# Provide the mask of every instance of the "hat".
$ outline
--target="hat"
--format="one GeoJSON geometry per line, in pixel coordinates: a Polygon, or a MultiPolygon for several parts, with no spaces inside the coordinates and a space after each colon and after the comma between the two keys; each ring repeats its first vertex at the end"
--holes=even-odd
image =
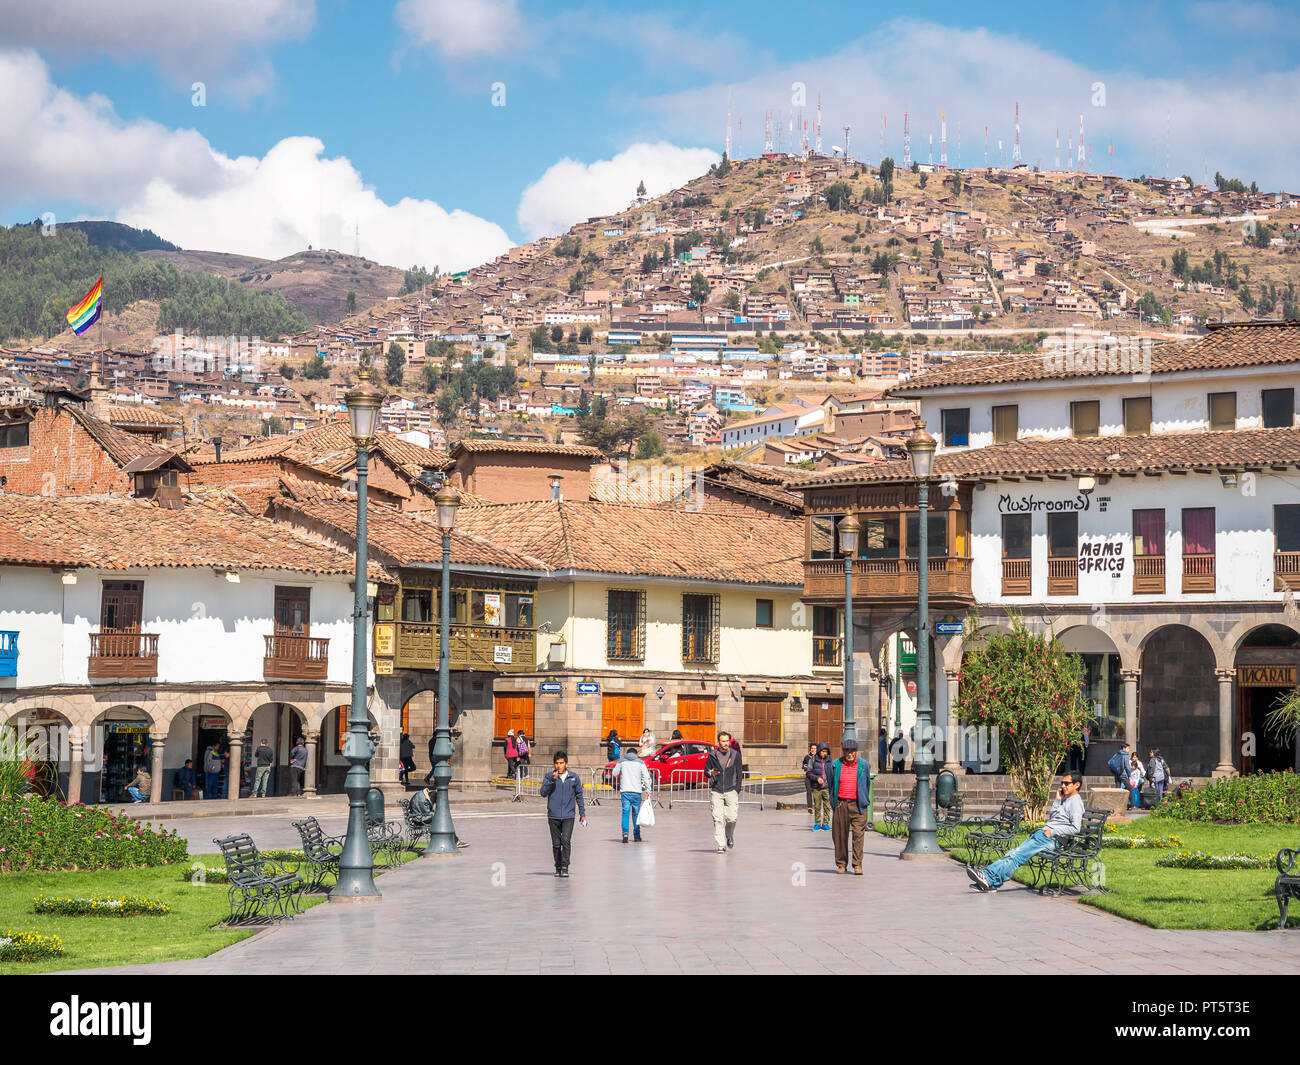
{"type": "Polygon", "coordinates": [[[842,751],[858,751],[858,743],[855,737],[844,740],[841,744],[842,751]]]}
{"type": "Polygon", "coordinates": [[[830,747],[828,743],[823,742],[817,745],[817,752],[820,753],[823,751],[830,752],[830,747]]]}

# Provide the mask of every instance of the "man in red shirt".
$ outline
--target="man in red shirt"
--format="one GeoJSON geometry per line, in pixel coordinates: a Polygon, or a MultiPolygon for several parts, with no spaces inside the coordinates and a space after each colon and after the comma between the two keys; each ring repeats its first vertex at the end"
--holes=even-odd
{"type": "Polygon", "coordinates": [[[837,873],[847,872],[850,836],[852,841],[853,871],[855,875],[863,875],[862,864],[867,813],[870,803],[870,779],[866,764],[859,760],[857,739],[850,738],[842,744],[842,757],[832,762],[829,792],[833,810],[832,835],[837,873]]]}

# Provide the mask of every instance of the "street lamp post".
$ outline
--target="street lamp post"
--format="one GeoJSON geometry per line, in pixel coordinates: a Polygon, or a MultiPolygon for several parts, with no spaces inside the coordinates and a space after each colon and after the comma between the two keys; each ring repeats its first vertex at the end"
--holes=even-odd
{"type": "Polygon", "coordinates": [[[440,642],[438,692],[438,713],[434,747],[432,751],[436,802],[426,856],[459,856],[459,850],[449,806],[449,785],[452,774],[450,759],[453,753],[449,724],[449,679],[450,556],[451,538],[460,497],[451,487],[445,485],[435,496],[438,524],[441,535],[442,554],[440,608],[440,642]]]}
{"type": "Polygon", "coordinates": [[[857,734],[854,710],[853,671],[853,624],[852,571],[861,529],[861,523],[850,513],[839,522],[838,533],[841,553],[844,557],[845,577],[845,609],[843,653],[844,685],[843,705],[844,709],[843,732],[841,742],[842,749],[845,741],[851,739],[856,743],[857,734]]]}
{"type": "Polygon", "coordinates": [[[351,699],[348,711],[348,734],[343,753],[349,765],[344,788],[349,800],[349,820],[343,849],[340,855],[337,881],[329,896],[330,902],[376,902],[382,898],[373,880],[373,863],[365,823],[365,802],[370,788],[369,761],[375,750],[368,732],[367,695],[367,529],[366,525],[368,460],[377,414],[385,395],[370,383],[370,371],[362,370],[357,387],[345,394],[352,435],[356,449],[357,503],[353,630],[353,670],[351,699]]]}
{"type": "Polygon", "coordinates": [[[930,797],[930,775],[932,768],[932,753],[929,657],[928,576],[928,483],[931,473],[936,441],[925,430],[924,421],[919,421],[907,445],[913,473],[918,483],[918,599],[917,654],[918,695],[914,770],[916,774],[916,796],[909,822],[909,839],[900,857],[904,859],[938,857],[945,856],[937,840],[937,825],[930,797]]]}

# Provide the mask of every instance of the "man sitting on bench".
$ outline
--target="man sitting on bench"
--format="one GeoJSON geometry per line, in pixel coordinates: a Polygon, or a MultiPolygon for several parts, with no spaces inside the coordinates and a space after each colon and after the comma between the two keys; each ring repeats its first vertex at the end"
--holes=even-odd
{"type": "MultiPolygon", "coordinates": [[[[426,786],[417,790],[410,803],[410,816],[412,822],[426,828],[431,828],[432,824],[436,799],[430,787],[426,786]]],[[[470,845],[466,842],[460,839],[458,835],[454,835],[454,840],[458,848],[463,849],[470,845]]]]}
{"type": "Polygon", "coordinates": [[[1015,870],[1039,853],[1058,850],[1061,842],[1079,833],[1082,823],[1084,806],[1079,794],[1082,781],[1080,775],[1068,771],[1062,778],[1062,783],[1050,808],[1046,824],[1000,860],[982,869],[968,864],[967,875],[982,892],[995,891],[1012,876],[1015,870]]]}

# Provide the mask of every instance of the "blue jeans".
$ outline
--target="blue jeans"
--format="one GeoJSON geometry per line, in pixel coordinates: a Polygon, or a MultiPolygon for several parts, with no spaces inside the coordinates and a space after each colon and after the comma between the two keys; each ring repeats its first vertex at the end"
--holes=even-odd
{"type": "Polygon", "coordinates": [[[131,796],[133,801],[137,803],[146,801],[148,797],[142,793],[137,786],[130,786],[126,789],[131,796]]]}
{"type": "Polygon", "coordinates": [[[1044,834],[1043,829],[1038,829],[1023,842],[998,861],[984,868],[985,877],[990,886],[996,888],[1011,878],[1014,871],[1040,852],[1057,850],[1057,840],[1044,834]]]}
{"type": "Polygon", "coordinates": [[[204,799],[214,799],[219,797],[220,779],[220,773],[204,773],[204,799]]]}
{"type": "Polygon", "coordinates": [[[624,791],[621,795],[622,809],[622,833],[625,837],[629,831],[629,812],[631,816],[632,828],[635,839],[640,840],[640,829],[637,819],[639,815],[643,797],[641,793],[624,791]]]}
{"type": "Polygon", "coordinates": [[[1157,796],[1157,803],[1162,802],[1165,789],[1165,781],[1163,780],[1151,782],[1157,796]]]}

